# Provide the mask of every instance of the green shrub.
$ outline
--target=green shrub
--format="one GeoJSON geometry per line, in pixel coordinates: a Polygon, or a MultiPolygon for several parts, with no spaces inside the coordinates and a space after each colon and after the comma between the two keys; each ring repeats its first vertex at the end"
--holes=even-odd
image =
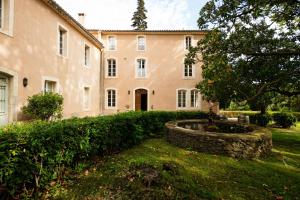
{"type": "Polygon", "coordinates": [[[147,138],[161,136],[166,122],[178,119],[191,119],[196,118],[201,119],[209,117],[206,113],[198,112],[130,112],[112,116],[96,117],[91,117],[80,119],[76,118],[54,122],[40,121],[24,124],[22,123],[8,126],[0,129],[0,185],[5,185],[12,196],[16,197],[20,194],[26,194],[37,199],[39,192],[47,187],[52,180],[58,181],[63,178],[66,169],[77,169],[81,162],[89,160],[94,156],[108,155],[115,152],[132,147],[147,138]],[[29,193],[27,191],[34,191],[29,193]]]}
{"type": "Polygon", "coordinates": [[[63,117],[62,116],[62,110],[63,98],[61,95],[54,93],[39,93],[41,94],[33,95],[34,96],[28,98],[28,105],[23,107],[22,110],[24,114],[29,116],[35,119],[38,119],[48,121],[51,119],[55,119],[63,117]]]}
{"type": "Polygon", "coordinates": [[[294,125],[295,125],[297,121],[296,117],[292,114],[290,113],[283,112],[279,113],[274,113],[273,115],[273,119],[277,125],[279,125],[284,128],[289,128],[294,125]]]}
{"type": "Polygon", "coordinates": [[[266,127],[271,120],[272,119],[270,115],[268,114],[262,114],[258,113],[260,114],[251,115],[249,116],[250,120],[250,123],[265,127],[266,127]]]}

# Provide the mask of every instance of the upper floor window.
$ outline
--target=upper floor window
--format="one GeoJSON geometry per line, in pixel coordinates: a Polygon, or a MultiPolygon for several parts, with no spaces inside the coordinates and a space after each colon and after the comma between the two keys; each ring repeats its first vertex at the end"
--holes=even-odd
{"type": "Polygon", "coordinates": [[[185,49],[188,50],[189,50],[192,45],[192,37],[190,36],[186,36],[185,39],[185,49]]]}
{"type": "Polygon", "coordinates": [[[146,77],[146,60],[144,59],[137,59],[137,76],[138,78],[142,78],[146,77]]]}
{"type": "Polygon", "coordinates": [[[138,36],[138,50],[140,51],[144,51],[146,48],[146,41],[145,36],[138,36]]]}
{"type": "Polygon", "coordinates": [[[84,87],[84,91],[83,102],[83,108],[86,110],[90,108],[90,88],[88,87],[84,87]]]}
{"type": "Polygon", "coordinates": [[[59,55],[64,56],[66,57],[67,55],[67,33],[68,33],[66,29],[61,26],[59,26],[58,31],[58,51],[59,55]]]}
{"type": "Polygon", "coordinates": [[[110,90],[107,90],[107,104],[108,108],[112,108],[116,107],[116,90],[112,89],[108,89],[110,90]]]}
{"type": "Polygon", "coordinates": [[[84,60],[85,67],[86,66],[90,66],[90,56],[91,58],[90,53],[91,51],[89,46],[87,45],[85,45],[84,60]]]}
{"type": "Polygon", "coordinates": [[[114,36],[108,36],[108,50],[116,50],[117,47],[115,46],[117,45],[116,42],[117,44],[116,37],[114,36]]]}
{"type": "Polygon", "coordinates": [[[2,29],[4,24],[4,0],[0,0],[0,29],[2,29]]]}
{"type": "Polygon", "coordinates": [[[53,93],[57,91],[57,82],[53,81],[45,80],[44,85],[44,91],[45,93],[49,93],[49,92],[53,93]]]}
{"type": "Polygon", "coordinates": [[[195,90],[191,90],[191,99],[190,97],[191,103],[191,107],[198,107],[198,95],[199,93],[197,89],[193,89],[195,90]]]}
{"type": "Polygon", "coordinates": [[[0,32],[1,32],[8,35],[12,36],[13,32],[13,19],[14,13],[13,15],[14,9],[14,0],[0,0],[0,32]]]}
{"type": "Polygon", "coordinates": [[[186,99],[187,91],[185,90],[178,90],[177,99],[177,107],[180,108],[186,108],[186,101],[187,97],[186,99]]]}
{"type": "Polygon", "coordinates": [[[185,78],[189,78],[193,77],[193,65],[191,64],[185,64],[184,67],[184,76],[185,78]]]}
{"type": "Polygon", "coordinates": [[[117,68],[116,64],[116,60],[114,59],[108,59],[107,62],[107,67],[108,65],[107,72],[107,76],[110,77],[116,77],[116,69],[117,71],[116,66],[117,68]]]}

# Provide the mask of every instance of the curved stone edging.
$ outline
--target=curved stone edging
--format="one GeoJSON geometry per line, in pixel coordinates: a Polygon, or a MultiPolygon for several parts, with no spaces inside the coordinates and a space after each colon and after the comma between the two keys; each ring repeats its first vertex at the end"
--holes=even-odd
{"type": "MultiPolygon", "coordinates": [[[[170,122],[166,123],[166,137],[167,141],[177,146],[191,149],[196,151],[209,153],[214,154],[228,155],[228,156],[236,158],[240,158],[251,159],[260,157],[264,157],[268,156],[271,152],[272,148],[272,136],[269,130],[267,129],[252,125],[249,125],[254,128],[254,131],[250,133],[236,134],[220,133],[208,132],[200,130],[192,130],[183,128],[178,126],[178,123],[200,123],[207,122],[207,120],[179,120],[181,121],[170,122]]],[[[217,121],[220,123],[231,123],[229,122],[217,121]]]]}

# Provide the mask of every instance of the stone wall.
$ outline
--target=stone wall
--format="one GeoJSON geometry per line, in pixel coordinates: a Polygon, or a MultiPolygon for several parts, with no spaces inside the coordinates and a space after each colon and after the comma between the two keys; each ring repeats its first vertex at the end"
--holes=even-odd
{"type": "Polygon", "coordinates": [[[203,120],[183,120],[185,121],[170,122],[166,124],[166,137],[167,141],[180,147],[192,149],[192,150],[214,154],[218,154],[227,155],[236,158],[240,158],[251,159],[260,157],[264,157],[268,156],[271,152],[272,148],[272,136],[269,130],[255,126],[253,126],[254,130],[253,132],[249,133],[236,134],[220,133],[207,132],[203,130],[191,130],[183,128],[177,126],[178,123],[191,122],[203,122],[203,120]]]}

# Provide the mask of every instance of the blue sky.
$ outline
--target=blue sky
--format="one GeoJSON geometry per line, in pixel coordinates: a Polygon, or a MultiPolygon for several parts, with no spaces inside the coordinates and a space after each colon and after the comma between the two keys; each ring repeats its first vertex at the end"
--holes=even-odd
{"type": "MultiPolygon", "coordinates": [[[[86,28],[112,29],[131,29],[131,20],[133,13],[136,9],[136,0],[55,0],[76,19],[79,12],[83,12],[86,13],[86,28]]],[[[148,11],[148,29],[197,29],[197,21],[200,10],[208,0],[145,0],[146,7],[148,11]]]]}

